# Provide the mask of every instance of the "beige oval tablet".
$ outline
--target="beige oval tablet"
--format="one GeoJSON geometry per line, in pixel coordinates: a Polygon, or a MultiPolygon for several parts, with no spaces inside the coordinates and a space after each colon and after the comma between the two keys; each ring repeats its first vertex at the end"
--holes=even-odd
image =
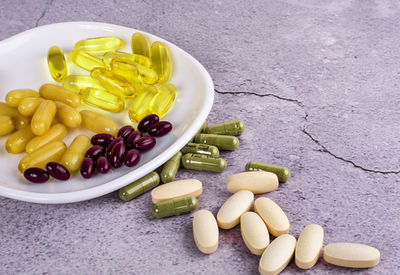
{"type": "Polygon", "coordinates": [[[227,188],[229,192],[234,193],[241,190],[248,190],[254,193],[254,194],[258,194],[270,192],[276,189],[279,185],[278,178],[276,174],[270,172],[260,171],[252,171],[250,172],[244,172],[232,175],[227,179],[227,188]]]}
{"type": "Polygon", "coordinates": [[[269,244],[269,233],[267,228],[265,224],[259,215],[254,212],[247,212],[242,215],[240,219],[241,233],[243,240],[248,248],[253,254],[257,255],[261,255],[269,244]]]}
{"type": "Polygon", "coordinates": [[[167,183],[159,186],[153,189],[151,193],[152,202],[155,203],[161,202],[167,200],[180,198],[189,196],[194,197],[201,195],[202,191],[202,184],[199,180],[195,179],[186,179],[184,180],[180,180],[167,183]]]}
{"type": "Polygon", "coordinates": [[[210,254],[215,252],[218,247],[218,242],[219,232],[217,223],[215,218],[211,212],[203,209],[196,212],[193,217],[193,234],[196,245],[200,251],[206,254],[210,254]]]}
{"type": "Polygon", "coordinates": [[[331,243],[324,247],[323,257],[325,261],[331,264],[344,267],[355,268],[369,268],[375,266],[379,263],[380,259],[380,254],[379,250],[373,247],[367,245],[356,243],[331,243]]]}
{"type": "Polygon", "coordinates": [[[290,224],[288,219],[286,215],[283,211],[275,202],[268,198],[265,197],[261,197],[257,199],[256,198],[254,208],[256,213],[259,214],[266,224],[270,234],[276,237],[280,235],[285,234],[289,232],[290,224]]]}
{"type": "Polygon", "coordinates": [[[241,215],[249,210],[252,206],[254,198],[254,194],[247,190],[243,190],[234,194],[222,205],[217,214],[217,221],[220,228],[224,229],[228,229],[232,228],[238,224],[239,224],[241,215]]]}
{"type": "Polygon", "coordinates": [[[296,244],[296,239],[291,235],[287,234],[283,234],[271,242],[267,247],[261,257],[259,264],[259,270],[260,274],[265,275],[269,275],[278,274],[288,265],[291,260],[293,256],[296,244]]]}
{"type": "Polygon", "coordinates": [[[299,237],[296,245],[295,256],[295,262],[298,267],[304,269],[309,269],[315,265],[318,260],[320,256],[323,244],[324,234],[323,228],[321,226],[314,224],[310,224],[304,228],[299,237]]]}

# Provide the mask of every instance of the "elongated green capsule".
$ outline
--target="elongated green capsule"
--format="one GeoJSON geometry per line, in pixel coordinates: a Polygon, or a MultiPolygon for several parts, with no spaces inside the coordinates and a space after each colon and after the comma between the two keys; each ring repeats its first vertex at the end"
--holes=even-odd
{"type": "Polygon", "coordinates": [[[143,177],[128,185],[120,189],[118,193],[121,200],[126,201],[127,201],[131,200],[148,191],[159,184],[160,180],[160,179],[159,175],[155,172],[151,172],[143,177]]]}
{"type": "Polygon", "coordinates": [[[205,120],[201,127],[197,132],[192,138],[189,142],[193,142],[196,135],[197,135],[204,132],[205,128],[208,126],[208,122],[209,121],[205,120]]]}
{"type": "Polygon", "coordinates": [[[198,201],[196,198],[192,197],[186,197],[182,198],[169,200],[154,204],[152,208],[152,212],[153,216],[157,218],[161,218],[168,217],[190,212],[194,210],[198,207],[198,201]]]}
{"type": "Polygon", "coordinates": [[[290,170],[287,168],[282,166],[272,165],[266,163],[256,162],[248,162],[245,167],[246,172],[247,171],[262,171],[271,172],[277,175],[278,177],[279,182],[286,182],[290,177],[290,170]]]}
{"type": "Polygon", "coordinates": [[[207,144],[216,146],[221,150],[235,150],[239,145],[239,141],[236,137],[232,136],[225,135],[207,134],[199,134],[195,136],[194,141],[196,143],[207,144]]]}
{"type": "Polygon", "coordinates": [[[233,120],[235,121],[224,122],[224,123],[208,126],[204,129],[204,133],[211,134],[228,135],[232,135],[234,136],[242,134],[245,129],[245,124],[243,121],[239,120],[233,120]]]}
{"type": "Polygon", "coordinates": [[[75,92],[78,93],[84,88],[88,87],[97,88],[101,88],[100,84],[97,83],[91,76],[87,75],[70,75],[65,78],[62,82],[63,87],[67,89],[75,92]]]}
{"type": "Polygon", "coordinates": [[[172,158],[165,163],[162,170],[160,174],[161,181],[164,183],[167,183],[173,181],[179,168],[181,162],[182,154],[180,151],[179,152],[175,154],[172,158]]]}
{"type": "Polygon", "coordinates": [[[216,146],[204,144],[190,143],[186,144],[181,150],[181,151],[184,155],[185,154],[189,153],[207,155],[213,157],[219,157],[219,150],[216,146]]]}
{"type": "Polygon", "coordinates": [[[217,158],[205,155],[188,153],[189,154],[185,154],[182,158],[182,165],[187,169],[197,170],[204,171],[221,172],[225,170],[226,166],[227,165],[225,160],[221,158],[217,158]]]}
{"type": "Polygon", "coordinates": [[[50,73],[53,79],[59,82],[63,80],[68,74],[68,69],[67,65],[63,51],[59,47],[55,46],[52,46],[48,51],[47,60],[50,73]]]}
{"type": "Polygon", "coordinates": [[[111,51],[115,51],[121,48],[123,43],[121,39],[117,37],[99,37],[95,38],[92,38],[81,40],[76,43],[74,47],[74,49],[81,50],[94,55],[102,55],[107,52],[111,51]]]}

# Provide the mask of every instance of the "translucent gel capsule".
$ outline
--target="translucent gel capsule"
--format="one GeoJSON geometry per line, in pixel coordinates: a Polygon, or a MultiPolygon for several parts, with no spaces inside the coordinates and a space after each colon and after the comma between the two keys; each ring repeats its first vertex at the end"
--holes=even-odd
{"type": "Polygon", "coordinates": [[[150,42],[148,38],[144,35],[140,33],[134,33],[131,38],[131,42],[132,52],[135,54],[142,55],[148,57],[149,57],[150,52],[149,47],[150,49],[150,42]]]}
{"type": "Polygon", "coordinates": [[[113,94],[118,96],[123,97],[131,96],[134,92],[134,88],[128,81],[121,77],[106,69],[102,68],[96,68],[90,72],[93,79],[97,81],[101,86],[109,92],[113,94]]]}
{"type": "Polygon", "coordinates": [[[36,110],[32,118],[31,125],[32,132],[36,135],[42,135],[46,133],[50,127],[51,124],[56,113],[56,106],[54,102],[50,100],[44,100],[39,106],[36,110]]]}
{"type": "Polygon", "coordinates": [[[85,153],[91,146],[90,138],[84,135],[78,135],[72,142],[65,152],[62,156],[60,162],[63,166],[64,166],[72,173],[78,171],[81,167],[82,163],[85,158],[85,153]]]}
{"type": "Polygon", "coordinates": [[[123,52],[108,52],[103,55],[103,61],[107,66],[111,66],[111,61],[115,58],[119,57],[118,58],[122,60],[132,62],[136,64],[142,65],[146,67],[151,67],[151,62],[149,58],[145,56],[136,54],[132,54],[123,52]]]}
{"type": "Polygon", "coordinates": [[[7,103],[0,102],[0,115],[4,115],[9,116],[14,120],[16,129],[20,129],[28,125],[30,120],[29,118],[22,115],[17,111],[17,109],[11,107],[6,104],[7,103]]]}
{"type": "Polygon", "coordinates": [[[107,133],[116,136],[120,127],[119,127],[117,123],[111,119],[105,116],[90,110],[81,110],[80,113],[82,117],[82,121],[81,126],[92,131],[96,133],[107,133]]]}
{"type": "Polygon", "coordinates": [[[9,92],[6,96],[6,104],[12,107],[17,107],[20,101],[25,98],[32,97],[39,97],[39,93],[34,90],[30,89],[17,89],[9,92]]]}
{"type": "Polygon", "coordinates": [[[21,115],[26,116],[32,116],[42,101],[44,101],[44,99],[43,98],[35,97],[29,97],[21,100],[18,105],[18,111],[21,115]]]}
{"type": "Polygon", "coordinates": [[[17,154],[21,153],[25,151],[26,144],[33,138],[36,136],[32,133],[31,127],[28,126],[21,129],[10,135],[6,141],[5,146],[6,149],[8,153],[17,154]]]}
{"type": "Polygon", "coordinates": [[[75,50],[82,50],[88,53],[95,55],[102,55],[106,52],[119,50],[122,46],[122,44],[123,44],[121,39],[117,37],[98,37],[96,38],[92,38],[81,40],[76,43],[74,47],[75,50]]]}
{"type": "Polygon", "coordinates": [[[153,98],[150,104],[150,111],[155,114],[156,114],[161,118],[167,114],[173,103],[177,93],[176,87],[172,84],[168,83],[166,83],[159,88],[157,93],[153,98]]]}
{"type": "Polygon", "coordinates": [[[151,85],[151,84],[155,84],[158,80],[158,76],[156,72],[150,67],[147,67],[134,62],[125,58],[117,57],[112,60],[110,65],[112,70],[117,72],[125,77],[128,77],[129,79],[133,79],[137,78],[137,74],[139,74],[141,78],[139,80],[141,79],[144,83],[151,85]],[[130,76],[129,77],[130,74],[134,74],[130,76]]]}
{"type": "Polygon", "coordinates": [[[150,57],[152,64],[153,69],[155,70],[159,78],[158,83],[160,84],[164,83],[168,81],[171,70],[171,62],[172,60],[170,56],[169,50],[166,45],[161,42],[157,41],[158,42],[154,42],[151,46],[150,53],[150,57]]]}
{"type": "Polygon", "coordinates": [[[148,86],[143,91],[136,95],[128,111],[129,116],[130,120],[137,123],[138,122],[143,118],[146,116],[151,114],[150,107],[150,103],[155,95],[157,94],[157,89],[153,86],[148,86]]]}
{"type": "Polygon", "coordinates": [[[110,65],[111,67],[111,71],[117,75],[118,75],[124,78],[131,83],[134,88],[136,93],[144,89],[145,85],[145,84],[136,66],[137,65],[122,61],[118,58],[115,59],[113,59],[110,65]]]}
{"type": "Polygon", "coordinates": [[[40,87],[39,92],[40,94],[43,98],[62,102],[71,106],[75,108],[79,106],[81,102],[80,97],[80,96],[72,91],[66,89],[60,86],[52,84],[45,84],[40,87]]]}
{"type": "Polygon", "coordinates": [[[124,109],[124,101],[120,97],[110,93],[103,89],[93,88],[88,87],[81,90],[81,97],[84,102],[89,105],[111,112],[119,112],[124,109]]]}
{"type": "Polygon", "coordinates": [[[15,128],[13,119],[11,117],[7,116],[0,115],[0,136],[3,136],[11,132],[15,128]]]}
{"type": "Polygon", "coordinates": [[[26,153],[31,153],[35,151],[39,148],[49,143],[54,141],[61,140],[66,136],[67,132],[67,128],[62,124],[58,123],[58,124],[53,125],[44,135],[35,137],[28,142],[25,148],[26,153]]]}
{"type": "Polygon", "coordinates": [[[71,62],[72,62],[76,65],[88,71],[90,71],[95,68],[98,67],[104,67],[104,64],[102,60],[84,51],[74,49],[76,50],[72,50],[69,54],[69,58],[71,62]]]}
{"type": "Polygon", "coordinates": [[[63,87],[69,90],[74,92],[79,93],[81,89],[86,87],[101,88],[101,87],[91,76],[87,75],[70,75],[65,78],[62,82],[63,87]]]}
{"type": "Polygon", "coordinates": [[[68,74],[68,69],[64,54],[61,48],[60,48],[56,46],[52,46],[48,51],[47,60],[50,73],[53,79],[59,82],[63,80],[68,74]]]}
{"type": "Polygon", "coordinates": [[[64,103],[57,101],[55,101],[56,107],[56,117],[58,121],[62,123],[66,126],[70,128],[75,128],[81,125],[81,116],[79,112],[74,108],[64,103]]]}

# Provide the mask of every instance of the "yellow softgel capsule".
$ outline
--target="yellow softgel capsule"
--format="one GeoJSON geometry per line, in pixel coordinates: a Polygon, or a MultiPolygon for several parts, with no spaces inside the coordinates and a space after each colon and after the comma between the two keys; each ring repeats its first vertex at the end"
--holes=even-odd
{"type": "Polygon", "coordinates": [[[136,65],[131,61],[125,62],[125,60],[118,57],[114,59],[113,59],[110,65],[111,69],[111,71],[120,76],[124,78],[132,84],[135,89],[135,93],[137,93],[141,91],[145,86],[145,84],[138,70],[136,65]]]}
{"type": "Polygon", "coordinates": [[[103,89],[93,88],[88,87],[81,90],[81,97],[84,103],[97,107],[110,112],[119,112],[124,109],[125,105],[123,100],[120,97],[110,93],[103,89]]]}
{"type": "Polygon", "coordinates": [[[170,108],[173,103],[177,93],[176,87],[172,84],[168,83],[166,83],[159,88],[157,93],[153,98],[150,104],[150,109],[151,113],[156,114],[161,118],[166,115],[170,108]]]}
{"type": "Polygon", "coordinates": [[[84,51],[93,55],[102,55],[107,52],[119,50],[122,46],[123,44],[121,39],[117,37],[98,37],[96,38],[92,38],[81,40],[76,43],[74,47],[74,49],[84,51]]]}
{"type": "Polygon", "coordinates": [[[148,57],[150,56],[150,42],[147,36],[144,35],[140,33],[134,33],[131,38],[131,42],[132,52],[135,54],[142,55],[148,57]]]}
{"type": "Polygon", "coordinates": [[[15,129],[15,127],[13,119],[9,116],[0,115],[0,136],[3,136],[9,133],[15,129]]]}
{"type": "Polygon", "coordinates": [[[48,130],[49,129],[54,117],[55,117],[56,111],[56,105],[53,101],[49,100],[44,100],[39,106],[36,110],[32,118],[31,125],[32,132],[36,135],[44,135],[48,130]]]}
{"type": "Polygon", "coordinates": [[[164,83],[168,81],[171,70],[172,64],[171,65],[172,60],[170,56],[169,50],[166,45],[161,42],[157,41],[158,42],[154,42],[151,46],[150,53],[150,57],[152,64],[153,69],[155,70],[158,75],[159,78],[158,83],[160,84],[164,83]]]}
{"type": "Polygon", "coordinates": [[[56,108],[56,119],[67,127],[71,128],[75,128],[81,125],[81,116],[78,110],[62,102],[56,101],[55,100],[56,108]]]}
{"type": "Polygon", "coordinates": [[[116,136],[118,132],[119,128],[119,126],[116,122],[109,118],[96,112],[88,110],[81,110],[80,113],[82,117],[82,122],[81,126],[92,131],[96,133],[107,133],[116,136]]]}
{"type": "Polygon", "coordinates": [[[84,135],[78,135],[72,142],[60,159],[60,163],[65,166],[68,170],[68,171],[72,173],[78,171],[81,167],[81,165],[85,157],[86,152],[92,145],[89,137],[88,137],[84,135]]]}
{"type": "Polygon", "coordinates": [[[95,68],[98,67],[104,67],[104,63],[103,63],[102,59],[101,59],[86,52],[82,50],[75,50],[77,49],[73,50],[69,53],[69,57],[70,61],[74,63],[76,65],[88,71],[90,71],[95,68]]]}
{"type": "Polygon", "coordinates": [[[8,153],[17,154],[21,153],[25,151],[26,144],[33,138],[36,136],[32,133],[31,127],[28,126],[21,129],[20,129],[8,137],[7,141],[6,139],[5,147],[8,153]]]}
{"type": "Polygon", "coordinates": [[[17,89],[9,92],[6,96],[6,104],[12,107],[17,107],[20,101],[24,99],[24,98],[33,97],[39,97],[39,93],[37,91],[30,89],[17,89]]]}
{"type": "Polygon", "coordinates": [[[25,150],[27,153],[31,153],[35,151],[45,145],[49,143],[54,141],[61,140],[67,135],[67,129],[64,125],[59,123],[52,126],[45,134],[41,136],[37,136],[30,140],[26,145],[25,150]]]}
{"type": "Polygon", "coordinates": [[[40,87],[39,92],[40,94],[43,98],[51,100],[58,101],[62,102],[76,108],[80,105],[81,101],[79,95],[75,93],[60,86],[58,86],[54,84],[44,84],[40,87]]]}
{"type": "Polygon", "coordinates": [[[80,90],[87,87],[99,88],[101,87],[91,76],[87,75],[68,75],[62,82],[62,84],[64,88],[77,93],[80,93],[80,90]]]}
{"type": "Polygon", "coordinates": [[[62,50],[62,49],[57,46],[52,46],[48,51],[47,60],[50,73],[53,79],[59,82],[63,80],[68,74],[68,69],[64,54],[62,50]]]}
{"type": "Polygon", "coordinates": [[[36,167],[40,168],[45,169],[46,164],[49,162],[53,162],[58,161],[66,150],[66,146],[64,142],[60,141],[54,141],[43,146],[37,150],[27,155],[20,160],[18,167],[19,171],[22,173],[27,169],[32,167],[36,167]]]}
{"type": "Polygon", "coordinates": [[[130,120],[137,123],[138,122],[143,118],[148,115],[151,114],[150,107],[150,103],[155,95],[157,94],[157,89],[153,86],[148,86],[141,92],[136,95],[128,111],[128,113],[130,120]]]}
{"type": "Polygon", "coordinates": [[[134,92],[134,88],[128,81],[121,77],[106,69],[102,68],[96,68],[91,71],[91,75],[93,79],[97,81],[101,86],[109,92],[113,94],[118,96],[123,97],[131,96],[134,92]]]}
{"type": "Polygon", "coordinates": [[[26,116],[32,116],[42,101],[44,101],[44,99],[43,98],[35,97],[29,97],[21,100],[18,105],[18,111],[21,115],[26,116]]]}
{"type": "Polygon", "coordinates": [[[151,62],[149,58],[145,56],[136,54],[132,54],[123,52],[108,52],[103,55],[103,62],[108,66],[110,66],[113,59],[118,57],[124,60],[130,61],[135,63],[141,65],[148,67],[151,67],[151,62]]]}
{"type": "Polygon", "coordinates": [[[14,108],[7,105],[6,103],[0,102],[0,115],[3,115],[10,116],[14,121],[16,129],[20,129],[28,125],[30,120],[30,118],[24,116],[19,113],[17,109],[14,108]]]}

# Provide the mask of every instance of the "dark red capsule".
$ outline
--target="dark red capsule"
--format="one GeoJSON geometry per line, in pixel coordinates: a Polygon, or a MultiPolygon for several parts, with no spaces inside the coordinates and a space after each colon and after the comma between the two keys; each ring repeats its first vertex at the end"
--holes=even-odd
{"type": "Polygon", "coordinates": [[[117,136],[126,139],[129,135],[131,133],[134,131],[134,128],[128,125],[126,126],[125,126],[121,128],[120,129],[117,136]]]}
{"type": "Polygon", "coordinates": [[[120,137],[117,138],[111,142],[107,148],[106,153],[107,158],[111,159],[111,155],[113,147],[118,143],[122,142],[123,144],[124,142],[124,138],[120,137]]]}
{"type": "Polygon", "coordinates": [[[87,178],[91,178],[95,172],[94,161],[92,158],[85,158],[83,162],[82,163],[81,170],[80,170],[82,177],[87,178]]]}
{"type": "Polygon", "coordinates": [[[115,137],[109,134],[105,133],[100,133],[102,134],[97,134],[92,137],[91,139],[91,143],[94,145],[100,145],[106,147],[115,139],[115,137]]]}
{"type": "Polygon", "coordinates": [[[125,145],[123,142],[119,142],[113,147],[110,160],[112,167],[117,168],[118,168],[122,165],[124,158],[125,152],[126,150],[125,145]]]}
{"type": "Polygon", "coordinates": [[[132,167],[136,165],[140,160],[140,158],[141,156],[139,151],[135,149],[131,149],[125,154],[124,161],[125,166],[130,167],[132,167]]]}
{"type": "Polygon", "coordinates": [[[133,145],[135,141],[142,137],[142,133],[139,131],[133,131],[126,139],[126,146],[129,148],[133,148],[133,145]]]}
{"type": "Polygon", "coordinates": [[[62,165],[60,163],[54,162],[50,162],[46,164],[46,169],[49,174],[54,178],[58,180],[62,180],[64,181],[69,179],[70,178],[70,174],[68,170],[62,165]]]}
{"type": "Polygon", "coordinates": [[[47,171],[43,169],[34,167],[30,168],[29,168],[24,171],[24,177],[29,181],[35,183],[42,183],[46,182],[49,178],[49,175],[47,171]]]}
{"type": "Polygon", "coordinates": [[[156,141],[154,137],[150,136],[146,136],[140,138],[133,143],[133,148],[139,150],[140,152],[144,152],[150,150],[156,145],[156,141]]]}
{"type": "Polygon", "coordinates": [[[98,158],[96,162],[96,169],[101,173],[106,174],[110,169],[110,163],[108,159],[106,157],[102,156],[98,158]]]}
{"type": "Polygon", "coordinates": [[[150,136],[159,137],[163,136],[169,133],[172,129],[172,124],[169,122],[165,121],[161,121],[156,123],[155,123],[149,127],[148,132],[148,133],[150,136]]]}
{"type": "Polygon", "coordinates": [[[104,155],[105,153],[105,147],[104,147],[100,145],[95,145],[88,149],[88,151],[86,153],[85,157],[90,158],[94,159],[92,160],[97,160],[99,157],[104,155]]]}
{"type": "Polygon", "coordinates": [[[154,114],[152,114],[145,117],[139,122],[138,126],[138,130],[142,132],[147,132],[150,126],[159,121],[159,119],[158,115],[154,114]]]}

